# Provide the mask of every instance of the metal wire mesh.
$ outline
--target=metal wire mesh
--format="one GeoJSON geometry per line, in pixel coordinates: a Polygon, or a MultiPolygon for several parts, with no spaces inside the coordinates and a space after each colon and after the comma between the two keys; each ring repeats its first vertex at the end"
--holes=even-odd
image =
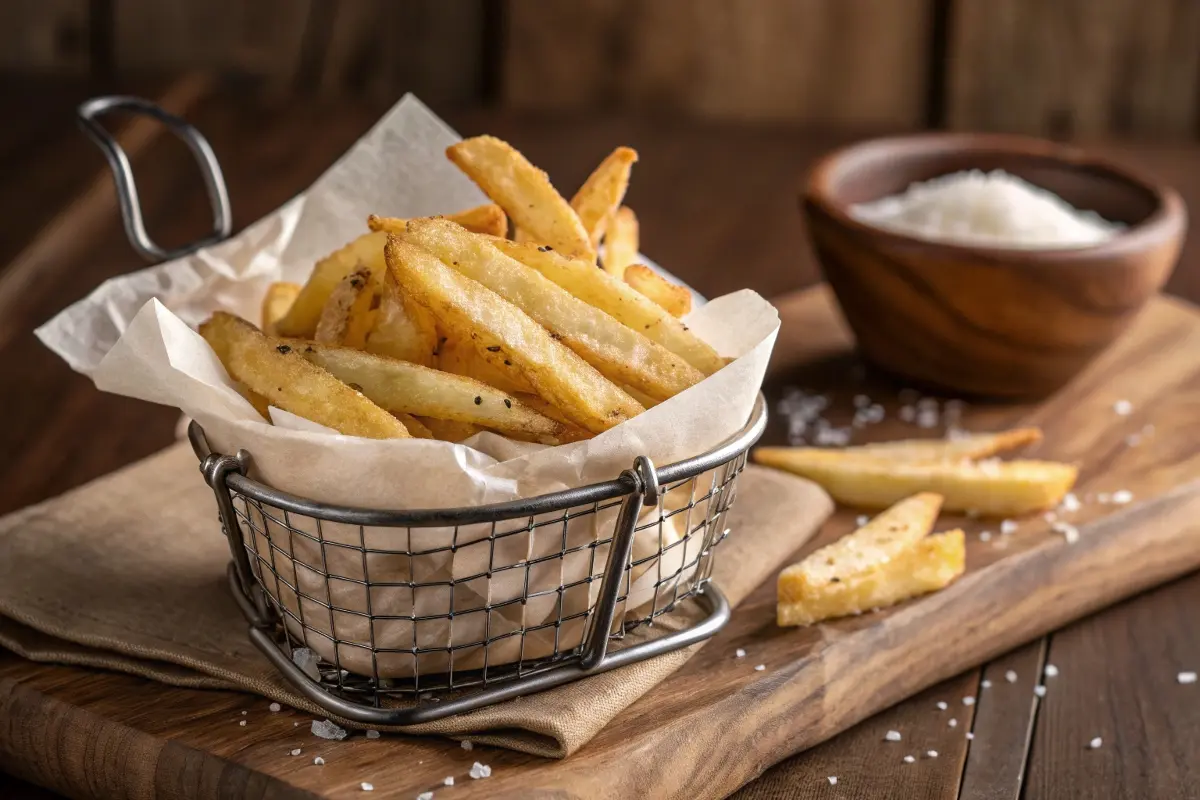
{"type": "MultiPolygon", "coordinates": [[[[341,695],[380,704],[385,698],[480,686],[529,675],[577,658],[593,614],[622,498],[549,510],[520,519],[451,526],[356,526],[285,510],[230,488],[231,498],[251,570],[280,620],[279,643],[315,680],[341,695]]],[[[645,507],[635,528],[632,555],[625,567],[611,639],[621,640],[629,630],[649,624],[701,590],[711,576],[714,549],[728,534],[725,522],[746,457],[744,450],[711,471],[662,487],[655,504],[645,507]]]]}

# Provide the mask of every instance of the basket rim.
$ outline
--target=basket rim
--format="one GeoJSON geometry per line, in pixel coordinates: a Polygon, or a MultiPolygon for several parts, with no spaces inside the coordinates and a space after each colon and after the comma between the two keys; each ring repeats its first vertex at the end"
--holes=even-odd
{"type": "MultiPolygon", "coordinates": [[[[286,511],[333,522],[374,527],[438,527],[497,522],[566,510],[572,507],[611,500],[627,495],[638,489],[634,478],[627,472],[611,480],[529,497],[468,507],[385,510],[340,505],[315,501],[268,486],[233,470],[223,477],[226,485],[237,493],[286,511]]],[[[656,471],[660,484],[668,484],[692,478],[729,461],[747,451],[762,436],[767,420],[766,399],[760,391],[746,424],[738,431],[702,454],[659,467],[656,471]]],[[[193,420],[188,427],[188,436],[194,452],[202,464],[214,454],[199,423],[193,420]]]]}

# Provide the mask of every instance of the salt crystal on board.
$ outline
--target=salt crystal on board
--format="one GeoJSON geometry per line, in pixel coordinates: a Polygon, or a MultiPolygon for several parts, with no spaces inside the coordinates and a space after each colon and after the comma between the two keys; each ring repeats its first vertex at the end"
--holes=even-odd
{"type": "Polygon", "coordinates": [[[1077,496],[1073,493],[1068,492],[1064,497],[1059,507],[1058,511],[1069,513],[1076,512],[1081,508],[1081,504],[1077,496]]]}
{"type": "Polygon", "coordinates": [[[375,730],[367,730],[364,736],[368,739],[379,739],[381,735],[379,731],[375,730]]]}
{"type": "Polygon", "coordinates": [[[478,762],[474,762],[469,772],[469,776],[473,779],[483,779],[489,777],[492,773],[491,767],[478,762]]]}
{"type": "Polygon", "coordinates": [[[839,779],[835,776],[829,776],[827,779],[830,785],[836,785],[839,779]]]}
{"type": "Polygon", "coordinates": [[[962,698],[962,704],[969,707],[974,705],[976,700],[975,696],[966,696],[962,698]]]}
{"type": "Polygon", "coordinates": [[[860,515],[856,517],[856,526],[860,528],[868,524],[870,517],[866,515],[860,515]]]}
{"type": "Polygon", "coordinates": [[[432,791],[428,791],[420,793],[416,796],[416,800],[433,800],[434,794],[432,791]]]}
{"type": "Polygon", "coordinates": [[[1193,671],[1183,671],[1178,673],[1177,678],[1177,682],[1184,685],[1189,684],[1193,684],[1197,682],[1197,672],[1193,671]]]}
{"type": "Polygon", "coordinates": [[[1005,672],[1005,680],[1009,683],[1015,683],[1018,679],[1017,673],[1013,670],[1009,670],[1005,672]]]}
{"type": "Polygon", "coordinates": [[[473,748],[473,743],[469,740],[463,740],[460,744],[462,749],[470,752],[473,748]]]}
{"type": "Polygon", "coordinates": [[[1053,664],[1046,664],[1044,671],[1044,675],[1047,677],[1055,677],[1059,675],[1059,671],[1057,667],[1053,664]]]}
{"type": "Polygon", "coordinates": [[[987,689],[992,686],[992,682],[986,679],[981,682],[981,689],[987,689]]]}
{"type": "Polygon", "coordinates": [[[1133,500],[1133,493],[1128,490],[1118,490],[1111,495],[1111,503],[1123,505],[1127,504],[1133,500]]]}
{"type": "Polygon", "coordinates": [[[319,682],[321,678],[318,668],[318,659],[314,651],[306,647],[294,649],[292,653],[292,662],[304,672],[306,676],[315,681],[319,682]]]}
{"type": "Polygon", "coordinates": [[[276,702],[272,702],[269,706],[269,710],[272,712],[277,712],[281,711],[281,705],[276,702]]]}
{"type": "Polygon", "coordinates": [[[948,726],[952,728],[957,726],[958,722],[957,723],[957,719],[953,718],[948,721],[948,726]]]}
{"type": "Polygon", "coordinates": [[[755,672],[756,671],[760,671],[760,672],[765,670],[765,665],[763,664],[759,664],[754,667],[755,672]]]}
{"type": "Polygon", "coordinates": [[[248,724],[246,720],[240,720],[238,724],[240,724],[238,725],[244,727],[248,724]]]}
{"type": "Polygon", "coordinates": [[[948,705],[945,701],[940,701],[936,704],[938,709],[943,711],[948,709],[948,705]]]}
{"type": "Polygon", "coordinates": [[[1000,527],[1000,531],[1002,535],[1010,535],[1016,531],[1020,525],[1015,521],[1006,519],[1001,522],[1000,527]]]}
{"type": "Polygon", "coordinates": [[[735,652],[735,658],[742,658],[746,656],[746,651],[742,648],[737,648],[735,652]]]}
{"type": "Polygon", "coordinates": [[[1047,689],[1044,685],[1037,685],[1034,689],[1034,694],[1040,698],[1045,697],[1047,689]]]}
{"type": "Polygon", "coordinates": [[[310,727],[311,732],[316,736],[320,738],[339,741],[347,738],[348,732],[328,719],[325,720],[313,720],[310,727]]]}
{"type": "Polygon", "coordinates": [[[360,785],[362,791],[367,792],[374,791],[374,785],[368,782],[362,782],[360,785]]]}
{"type": "Polygon", "coordinates": [[[1079,538],[1079,532],[1077,527],[1065,522],[1055,522],[1052,526],[1053,530],[1063,536],[1067,544],[1075,544],[1079,538]]]}
{"type": "Polygon", "coordinates": [[[294,757],[300,755],[302,751],[301,748],[295,748],[290,751],[290,755],[294,757]]]}
{"type": "Polygon", "coordinates": [[[313,760],[313,764],[319,766],[325,765],[325,759],[320,756],[316,756],[313,760]]]}
{"type": "Polygon", "coordinates": [[[1091,749],[1099,749],[1102,745],[1102,737],[1096,736],[1089,741],[1088,748],[1091,749]]]}
{"type": "Polygon", "coordinates": [[[934,750],[928,750],[926,754],[929,758],[938,758],[938,751],[934,750]]]}
{"type": "Polygon", "coordinates": [[[1120,416],[1127,416],[1131,414],[1133,410],[1132,402],[1124,399],[1116,401],[1113,405],[1113,412],[1120,416]]]}
{"type": "Polygon", "coordinates": [[[907,755],[903,757],[904,763],[910,764],[915,762],[916,759],[911,755],[907,755]]]}
{"type": "Polygon", "coordinates": [[[454,776],[447,776],[443,781],[444,786],[455,786],[455,780],[454,776]]]}
{"type": "Polygon", "coordinates": [[[884,740],[892,742],[896,742],[901,741],[902,737],[899,731],[889,730],[885,735],[884,740]]]}

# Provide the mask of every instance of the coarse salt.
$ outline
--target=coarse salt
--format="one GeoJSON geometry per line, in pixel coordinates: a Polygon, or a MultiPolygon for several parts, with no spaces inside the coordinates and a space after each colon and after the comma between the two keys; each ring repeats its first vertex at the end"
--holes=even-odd
{"type": "Polygon", "coordinates": [[[1068,523],[1059,521],[1052,524],[1052,529],[1056,532],[1062,535],[1067,544],[1075,544],[1079,538],[1079,532],[1077,527],[1068,523]]]}
{"type": "Polygon", "coordinates": [[[943,711],[948,709],[948,704],[944,701],[940,701],[936,704],[938,709],[943,711]]]}
{"type": "Polygon", "coordinates": [[[929,758],[938,758],[938,751],[934,750],[928,750],[926,754],[929,758]]]}
{"type": "Polygon", "coordinates": [[[973,740],[974,738],[974,733],[972,732],[967,732],[966,735],[966,739],[969,740],[973,740]]]}
{"type": "Polygon", "coordinates": [[[1081,508],[1081,504],[1077,496],[1073,493],[1068,492],[1064,497],[1058,508],[1060,512],[1072,513],[1077,511],[1081,508]]]}
{"type": "Polygon", "coordinates": [[[478,762],[474,762],[469,772],[469,776],[473,779],[483,779],[489,777],[492,773],[491,767],[478,762]]]}
{"type": "Polygon", "coordinates": [[[904,763],[911,764],[916,761],[915,757],[911,755],[907,755],[903,757],[904,763]]]}
{"type": "Polygon", "coordinates": [[[742,648],[738,648],[735,652],[735,658],[744,658],[746,655],[746,651],[742,648]]]}
{"type": "Polygon", "coordinates": [[[1126,490],[1119,490],[1111,494],[1111,502],[1119,505],[1127,504],[1133,500],[1133,492],[1126,490]]]}
{"type": "Polygon", "coordinates": [[[316,736],[320,738],[339,741],[347,738],[348,732],[328,719],[325,720],[313,720],[310,727],[311,732],[316,736]]]}
{"type": "Polygon", "coordinates": [[[433,800],[434,794],[432,791],[428,791],[420,793],[416,796],[416,800],[433,800]]]}
{"type": "Polygon", "coordinates": [[[244,710],[240,712],[242,716],[246,716],[248,713],[248,711],[244,710]]]}
{"type": "Polygon", "coordinates": [[[368,739],[379,739],[381,735],[379,731],[375,730],[367,730],[364,736],[368,739]]]}
{"type": "Polygon", "coordinates": [[[1016,248],[1050,248],[1087,246],[1110,239],[1122,226],[1104,219],[1092,211],[1079,210],[1057,195],[1002,170],[957,172],[910,185],[903,193],[851,206],[850,213],[857,220],[882,228],[932,241],[1016,248]]]}
{"type": "Polygon", "coordinates": [[[889,730],[885,735],[884,740],[891,742],[897,742],[903,740],[900,732],[893,730],[889,730]]]}
{"type": "Polygon", "coordinates": [[[322,766],[326,764],[325,759],[317,755],[313,760],[313,765],[322,766]]]}
{"type": "Polygon", "coordinates": [[[1096,736],[1090,740],[1088,745],[1089,749],[1099,749],[1102,745],[1102,737],[1096,736]]]}
{"type": "Polygon", "coordinates": [[[1178,673],[1177,678],[1177,682],[1180,684],[1193,684],[1197,682],[1197,671],[1183,671],[1178,673]]]}
{"type": "Polygon", "coordinates": [[[966,696],[962,698],[962,704],[969,707],[974,705],[976,700],[975,696],[966,696]]]}
{"type": "Polygon", "coordinates": [[[1055,677],[1059,675],[1059,671],[1057,667],[1053,664],[1047,664],[1044,669],[1044,676],[1050,678],[1055,677]]]}
{"type": "Polygon", "coordinates": [[[991,531],[982,531],[979,535],[979,540],[982,542],[986,542],[990,541],[991,537],[991,531]]]}
{"type": "Polygon", "coordinates": [[[839,779],[835,776],[829,776],[827,779],[830,785],[836,785],[839,779]]]}
{"type": "Polygon", "coordinates": [[[301,669],[311,680],[319,682],[321,678],[318,667],[318,659],[315,653],[310,649],[306,647],[293,649],[292,658],[293,663],[301,669]]]}
{"type": "Polygon", "coordinates": [[[987,689],[992,686],[992,682],[986,679],[981,682],[981,689],[987,689]]]}
{"type": "Polygon", "coordinates": [[[931,429],[937,427],[940,421],[939,412],[935,409],[918,409],[916,417],[916,423],[919,428],[926,429],[931,429]]]}
{"type": "Polygon", "coordinates": [[[302,751],[301,748],[296,748],[290,751],[290,755],[294,757],[300,755],[302,751]]]}
{"type": "Polygon", "coordinates": [[[1045,697],[1047,689],[1044,685],[1040,685],[1035,686],[1034,691],[1035,695],[1040,698],[1045,697]]]}
{"type": "Polygon", "coordinates": [[[245,720],[240,720],[238,724],[241,726],[245,727],[247,725],[247,721],[245,720]]]}
{"type": "Polygon", "coordinates": [[[443,785],[448,786],[455,786],[455,780],[454,776],[447,776],[443,781],[443,785]]]}
{"type": "Polygon", "coordinates": [[[756,671],[760,671],[760,672],[765,670],[765,665],[763,664],[759,664],[754,667],[755,672],[756,671]]]}
{"type": "Polygon", "coordinates": [[[1124,399],[1116,401],[1113,405],[1113,412],[1120,416],[1127,416],[1131,414],[1133,410],[1132,402],[1124,399]]]}
{"type": "Polygon", "coordinates": [[[272,702],[269,706],[269,710],[272,712],[277,712],[281,711],[281,705],[276,702],[272,702]]]}
{"type": "Polygon", "coordinates": [[[870,517],[866,515],[860,515],[856,517],[856,523],[857,527],[862,527],[868,524],[870,517]]]}
{"type": "Polygon", "coordinates": [[[905,423],[911,423],[915,421],[916,415],[916,409],[910,405],[904,405],[897,411],[898,418],[905,423]]]}
{"type": "MultiPolygon", "coordinates": [[[[367,792],[374,791],[374,785],[368,782],[362,782],[360,785],[362,791],[367,792]]],[[[430,798],[432,795],[430,792],[430,798]]]]}
{"type": "Polygon", "coordinates": [[[1004,676],[1006,681],[1009,683],[1015,683],[1018,679],[1018,674],[1013,670],[1006,671],[1004,676]]]}
{"type": "Polygon", "coordinates": [[[952,728],[957,726],[958,723],[956,718],[951,718],[948,722],[948,726],[952,728]]]}
{"type": "Polygon", "coordinates": [[[1013,520],[1003,520],[1000,525],[1000,533],[1003,535],[1010,535],[1015,532],[1019,526],[1017,522],[1013,520]]]}
{"type": "Polygon", "coordinates": [[[469,740],[463,740],[460,744],[461,748],[467,751],[471,751],[473,748],[473,743],[469,740]]]}

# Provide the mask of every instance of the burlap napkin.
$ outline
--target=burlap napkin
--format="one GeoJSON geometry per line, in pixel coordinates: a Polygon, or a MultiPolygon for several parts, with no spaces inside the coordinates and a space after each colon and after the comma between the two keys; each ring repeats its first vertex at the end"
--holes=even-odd
{"type": "MultiPolygon", "coordinates": [[[[64,495],[0,519],[0,645],[32,660],[100,667],[131,673],[176,686],[247,690],[323,717],[325,713],[293,690],[248,641],[246,624],[225,583],[229,552],[217,522],[214,498],[199,474],[196,460],[187,444],[178,444],[152,457],[64,495]]],[[[617,714],[687,661],[699,645],[530,696],[443,720],[397,731],[464,738],[548,757],[565,757],[580,748],[617,714]]],[[[734,605],[776,571],[782,561],[814,533],[831,509],[830,499],[815,484],[751,466],[740,479],[736,502],[727,523],[733,534],[720,545],[713,576],[734,605]]],[[[683,627],[699,611],[687,602],[648,631],[625,637],[630,644],[683,627]]]]}

